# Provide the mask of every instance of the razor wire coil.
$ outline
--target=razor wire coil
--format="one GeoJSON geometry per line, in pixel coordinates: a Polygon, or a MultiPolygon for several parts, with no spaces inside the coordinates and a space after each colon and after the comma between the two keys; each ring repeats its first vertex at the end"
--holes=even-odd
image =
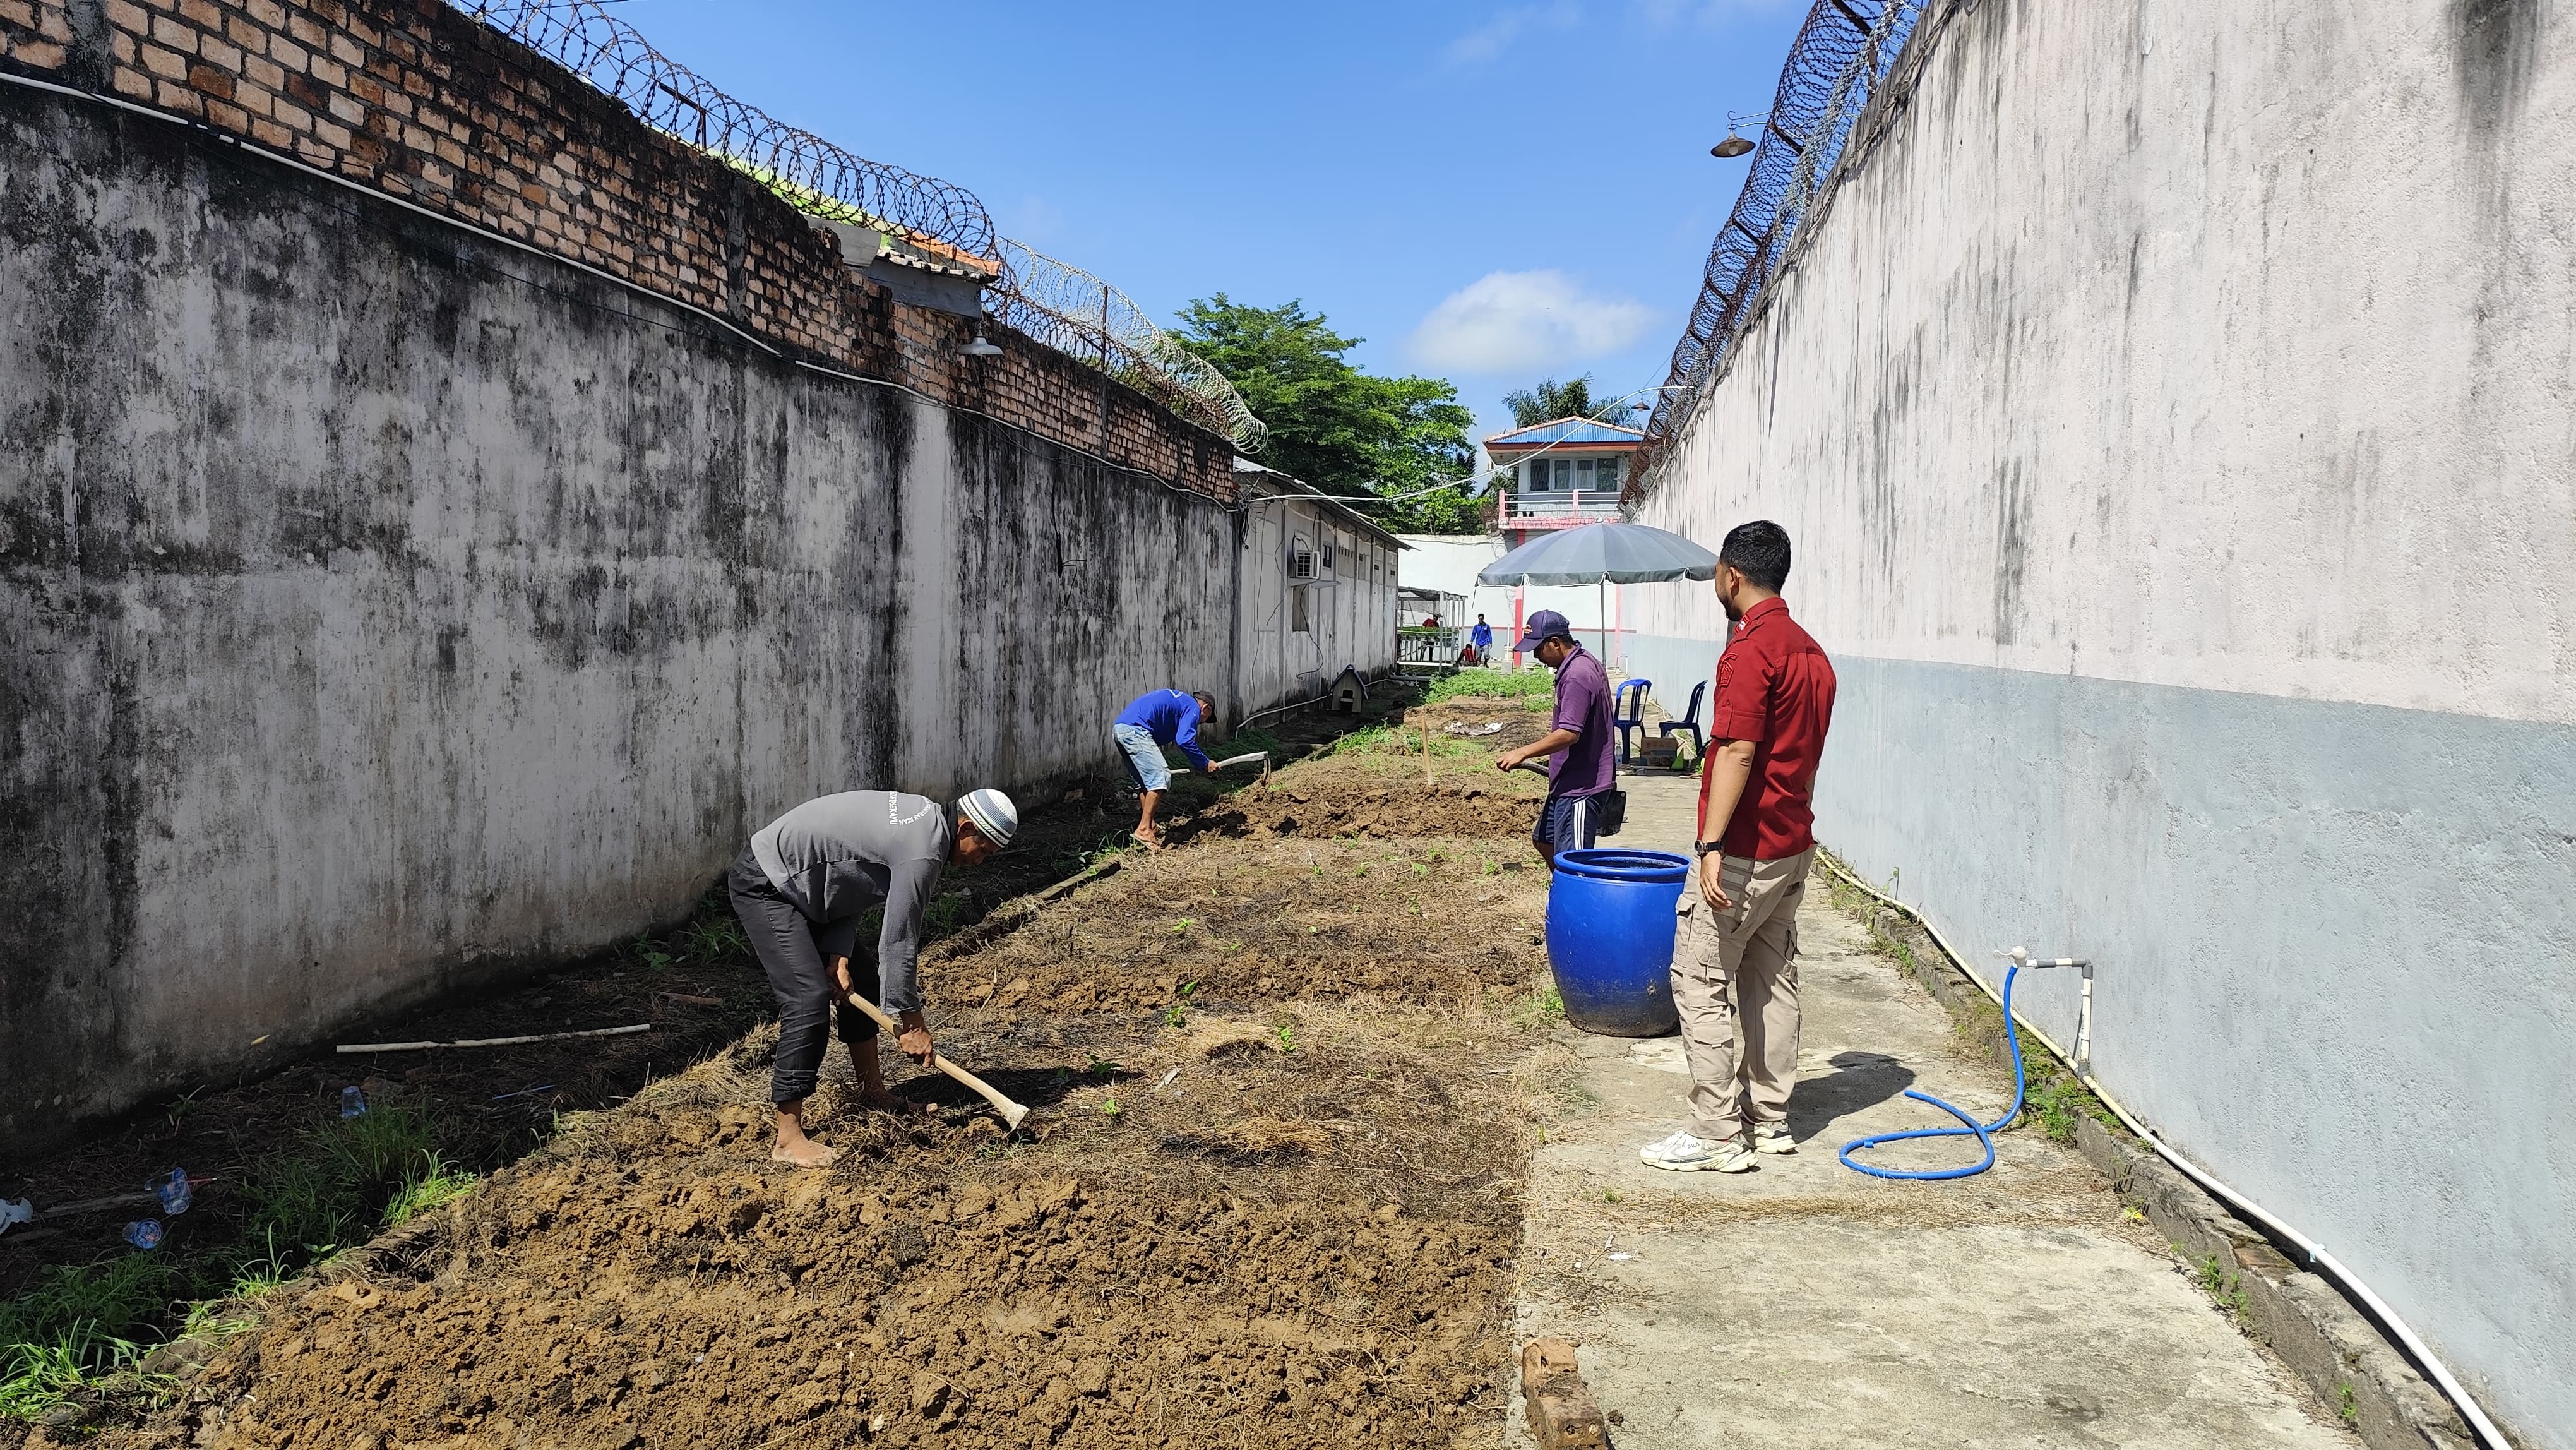
{"type": "Polygon", "coordinates": [[[1101,278],[1005,237],[999,243],[1000,278],[985,291],[984,310],[998,322],[1103,371],[1228,439],[1243,453],[1260,452],[1268,431],[1220,371],[1157,327],[1127,295],[1101,278]]]}
{"type": "Polygon", "coordinates": [[[1260,450],[1268,432],[1220,372],[1153,325],[1127,295],[1087,272],[996,235],[984,204],[965,188],[856,155],[732,97],[653,47],[636,29],[608,13],[602,0],[446,0],[454,8],[564,66],[591,86],[618,101],[644,124],[749,175],[798,210],[821,218],[895,233],[917,248],[994,278],[984,288],[984,311],[997,321],[1128,384],[1249,453],[1260,450]]]}
{"type": "Polygon", "coordinates": [[[646,125],[751,175],[803,210],[836,220],[894,231],[965,262],[989,265],[995,248],[992,222],[981,200],[961,186],[856,155],[733,97],[654,48],[634,27],[610,15],[600,0],[446,0],[452,7],[562,65],[591,86],[618,101],[646,125]]]}
{"type": "Polygon", "coordinates": [[[1816,0],[1791,47],[1771,110],[1760,135],[1743,188],[1711,247],[1697,300],[1671,358],[1666,387],[1659,392],[1627,491],[1631,500],[1641,496],[1713,383],[1729,348],[1810,218],[1821,187],[1829,183],[1857,121],[1877,94],[1920,17],[1923,0],[1816,0]]]}

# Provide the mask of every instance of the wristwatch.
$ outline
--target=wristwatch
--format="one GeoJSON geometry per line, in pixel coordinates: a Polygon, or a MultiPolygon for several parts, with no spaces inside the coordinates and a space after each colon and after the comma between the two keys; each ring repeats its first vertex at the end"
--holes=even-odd
{"type": "Polygon", "coordinates": [[[1723,842],[1699,841],[1695,843],[1695,854],[1701,856],[1713,853],[1723,854],[1723,842]]]}

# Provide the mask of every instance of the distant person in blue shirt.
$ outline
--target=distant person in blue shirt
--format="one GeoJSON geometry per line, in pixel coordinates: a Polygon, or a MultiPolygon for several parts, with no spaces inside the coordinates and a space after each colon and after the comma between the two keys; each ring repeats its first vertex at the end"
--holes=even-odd
{"type": "Polygon", "coordinates": [[[1493,633],[1484,615],[1480,613],[1470,632],[1470,642],[1474,652],[1474,663],[1480,666],[1490,665],[1493,633]]]}
{"type": "Polygon", "coordinates": [[[1111,734],[1142,796],[1140,819],[1133,837],[1150,849],[1159,850],[1163,844],[1154,820],[1160,797],[1171,781],[1163,746],[1177,745],[1200,774],[1211,772],[1211,761],[1198,742],[1198,730],[1214,715],[1215,702],[1208,693],[1161,689],[1147,692],[1130,702],[1115,720],[1111,734]]]}

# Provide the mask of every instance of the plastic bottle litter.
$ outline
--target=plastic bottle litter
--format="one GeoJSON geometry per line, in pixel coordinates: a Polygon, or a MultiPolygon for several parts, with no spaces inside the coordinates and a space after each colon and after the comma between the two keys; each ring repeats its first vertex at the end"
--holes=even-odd
{"type": "Polygon", "coordinates": [[[129,1244],[138,1249],[147,1250],[158,1247],[164,1239],[164,1226],[158,1219],[144,1219],[126,1223],[122,1235],[129,1244]]]}
{"type": "Polygon", "coordinates": [[[186,1212],[192,1203],[192,1189],[184,1169],[175,1167],[147,1181],[146,1187],[156,1195],[165,1213],[174,1216],[186,1212]]]}
{"type": "Polygon", "coordinates": [[[361,1089],[357,1085],[343,1087],[341,1098],[341,1116],[344,1120],[364,1115],[369,1109],[361,1089]]]}

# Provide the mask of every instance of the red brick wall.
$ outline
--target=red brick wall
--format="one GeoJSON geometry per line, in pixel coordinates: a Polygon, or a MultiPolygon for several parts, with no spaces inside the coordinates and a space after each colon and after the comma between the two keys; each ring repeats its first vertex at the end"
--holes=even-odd
{"type": "MultiPolygon", "coordinates": [[[[905,306],[843,264],[836,239],[743,176],[657,133],[559,67],[435,0],[103,0],[112,55],[100,58],[115,94],[189,118],[381,191],[724,316],[796,355],[893,382],[1222,498],[1235,497],[1226,444],[1139,394],[1022,336],[994,331],[1005,356],[978,363],[957,352],[972,330],[966,319],[905,306]]],[[[68,70],[73,31],[61,0],[0,0],[0,59],[33,70],[68,70]]]]}
{"type": "Polygon", "coordinates": [[[66,62],[68,45],[72,37],[66,6],[53,0],[0,0],[0,60],[37,70],[60,70],[66,62]]]}

